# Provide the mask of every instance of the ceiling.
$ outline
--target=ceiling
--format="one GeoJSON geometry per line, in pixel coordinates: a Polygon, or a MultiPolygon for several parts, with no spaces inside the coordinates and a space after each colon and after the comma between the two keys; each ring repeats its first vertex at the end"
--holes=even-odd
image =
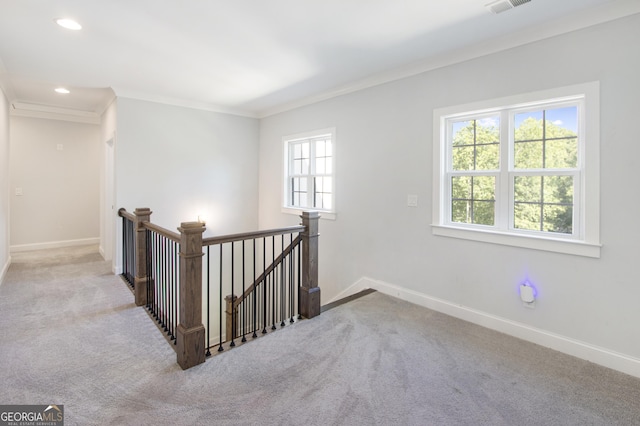
{"type": "Polygon", "coordinates": [[[484,6],[492,0],[193,0],[185,3],[174,0],[0,0],[0,82],[15,111],[72,111],[77,114],[99,115],[115,95],[259,117],[347,92],[609,20],[640,12],[640,0],[535,0],[499,14],[493,14],[484,6]],[[74,18],[84,27],[79,31],[70,31],[58,26],[53,19],[63,17],[74,18]],[[61,85],[72,91],[65,96],[52,90],[61,85]]]}

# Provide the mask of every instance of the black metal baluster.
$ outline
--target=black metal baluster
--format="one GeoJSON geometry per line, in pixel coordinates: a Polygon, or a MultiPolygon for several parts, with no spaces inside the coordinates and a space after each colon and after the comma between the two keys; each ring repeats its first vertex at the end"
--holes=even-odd
{"type": "Polygon", "coordinates": [[[178,312],[178,305],[179,301],[178,296],[179,278],[178,271],[178,265],[177,258],[178,260],[179,247],[178,243],[174,241],[173,243],[174,247],[172,260],[174,272],[174,291],[173,316],[174,320],[173,335],[174,340],[177,340],[177,334],[178,312]]]}
{"type": "Polygon", "coordinates": [[[178,281],[177,266],[176,261],[178,250],[178,244],[173,240],[172,262],[173,278],[173,319],[172,336],[172,340],[174,340],[174,344],[177,344],[177,330],[178,314],[177,310],[178,304],[178,298],[177,294],[178,286],[178,281]]]}
{"type": "MultiPolygon", "coordinates": [[[[301,281],[301,248],[300,244],[298,244],[297,249],[298,266],[297,275],[297,303],[298,301],[297,311],[300,312],[301,296],[300,297],[301,281]]],[[[298,315],[298,319],[301,319],[301,315],[299,313],[298,315]]]]}
{"type": "MultiPolygon", "coordinates": [[[[276,330],[276,281],[277,275],[275,267],[272,271],[271,290],[271,300],[272,325],[271,329],[276,330]]],[[[272,236],[272,260],[271,265],[275,264],[275,236],[272,236]]]]}
{"type": "Polygon", "coordinates": [[[220,277],[219,282],[219,298],[220,302],[219,317],[219,346],[218,351],[220,352],[224,350],[222,343],[223,343],[222,338],[223,310],[224,312],[223,303],[224,303],[222,286],[223,278],[222,272],[223,268],[223,244],[220,244],[220,255],[219,266],[220,270],[219,273],[220,277]]]}
{"type": "Polygon", "coordinates": [[[163,253],[162,256],[162,268],[164,277],[163,284],[163,327],[165,332],[168,332],[168,311],[167,313],[168,305],[168,268],[164,265],[167,265],[166,261],[167,257],[167,239],[163,235],[162,240],[163,253]]]}
{"type": "Polygon", "coordinates": [[[145,230],[145,236],[146,248],[145,259],[147,275],[146,290],[146,296],[147,294],[146,302],[146,306],[147,310],[149,310],[151,298],[152,273],[151,266],[151,249],[152,251],[151,242],[151,235],[149,230],[145,230]]]}
{"type": "MultiPolygon", "coordinates": [[[[280,311],[281,327],[285,327],[285,323],[284,319],[286,314],[285,309],[286,309],[285,292],[285,285],[284,278],[285,280],[285,275],[284,271],[286,270],[286,257],[284,257],[280,266],[280,311]]],[[[281,236],[281,252],[284,252],[284,233],[281,236]]]]}
{"type": "Polygon", "coordinates": [[[245,282],[245,241],[243,238],[242,243],[242,298],[243,298],[242,302],[241,316],[242,320],[241,327],[242,333],[242,337],[241,342],[246,342],[246,326],[245,319],[246,321],[245,310],[246,303],[244,297],[246,283],[245,282]]]}
{"type": "MultiPolygon", "coordinates": [[[[234,258],[235,248],[235,243],[231,242],[231,297],[231,328],[231,340],[230,347],[236,346],[235,342],[236,328],[237,326],[236,321],[235,300],[234,288],[235,268],[235,262],[234,258]]],[[[227,340],[230,338],[227,336],[227,340]]]]}
{"type": "MultiPolygon", "coordinates": [[[[288,256],[290,261],[289,262],[289,271],[288,275],[289,285],[289,296],[290,312],[289,310],[290,316],[290,323],[294,323],[294,305],[293,272],[294,268],[293,268],[295,256],[295,247],[292,247],[292,249],[288,256]]],[[[293,242],[293,234],[290,234],[290,244],[294,243],[293,242]]]]}
{"type": "Polygon", "coordinates": [[[253,242],[253,281],[254,285],[252,293],[253,297],[253,332],[252,337],[255,338],[257,337],[257,294],[256,271],[256,240],[254,237],[253,242]]]}
{"type": "MultiPolygon", "coordinates": [[[[262,333],[265,334],[267,333],[266,325],[267,327],[267,277],[265,276],[262,282],[263,288],[263,313],[262,311],[263,319],[263,328],[262,333]]],[[[263,271],[266,267],[266,236],[263,239],[263,271]]]]}
{"type": "Polygon", "coordinates": [[[169,295],[168,302],[168,321],[169,325],[168,329],[168,334],[172,340],[173,338],[173,331],[174,321],[172,313],[173,313],[174,280],[173,259],[173,240],[167,240],[169,246],[167,260],[167,266],[169,270],[169,280],[168,291],[169,295]]]}

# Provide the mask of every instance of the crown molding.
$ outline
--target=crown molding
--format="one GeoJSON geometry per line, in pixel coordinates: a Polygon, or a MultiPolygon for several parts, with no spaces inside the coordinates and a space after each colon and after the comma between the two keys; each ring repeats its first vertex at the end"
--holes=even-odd
{"type": "Polygon", "coordinates": [[[256,117],[264,118],[284,112],[376,86],[424,73],[430,71],[492,54],[586,28],[611,21],[640,13],[640,2],[636,0],[617,0],[617,1],[588,9],[568,18],[562,18],[546,23],[542,26],[530,27],[505,36],[498,37],[456,50],[435,56],[391,71],[379,73],[346,85],[341,86],[325,92],[259,111],[256,117]]]}
{"type": "Polygon", "coordinates": [[[100,124],[101,120],[100,116],[94,112],[75,110],[63,108],[19,102],[14,102],[11,104],[10,115],[14,116],[49,119],[90,124],[100,124]]]}
{"type": "Polygon", "coordinates": [[[126,98],[163,104],[173,106],[188,108],[206,111],[218,113],[234,115],[251,118],[260,118],[254,113],[249,111],[231,108],[204,102],[194,101],[163,96],[112,87],[116,97],[121,98],[126,98]]]}

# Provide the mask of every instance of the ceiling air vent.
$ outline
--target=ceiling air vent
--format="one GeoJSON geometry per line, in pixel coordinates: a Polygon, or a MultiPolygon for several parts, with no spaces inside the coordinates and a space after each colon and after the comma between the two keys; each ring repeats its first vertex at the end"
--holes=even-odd
{"type": "Polygon", "coordinates": [[[492,13],[496,14],[504,12],[508,10],[522,5],[531,1],[532,0],[498,0],[485,5],[486,9],[487,7],[492,13]]]}

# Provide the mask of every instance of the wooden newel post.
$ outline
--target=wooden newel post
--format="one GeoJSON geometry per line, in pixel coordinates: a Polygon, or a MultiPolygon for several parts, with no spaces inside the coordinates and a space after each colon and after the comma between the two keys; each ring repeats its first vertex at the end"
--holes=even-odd
{"type": "Polygon", "coordinates": [[[144,227],[144,222],[150,222],[151,209],[147,208],[136,208],[134,214],[136,218],[135,223],[135,265],[134,292],[135,304],[138,306],[143,306],[147,304],[147,250],[146,231],[144,227]]]}
{"type": "Polygon", "coordinates": [[[180,250],[179,305],[179,314],[176,339],[177,361],[183,370],[205,362],[205,329],[202,323],[202,235],[206,228],[202,222],[184,222],[178,229],[181,234],[180,250]]]}
{"type": "Polygon", "coordinates": [[[300,315],[306,318],[312,318],[320,314],[320,289],[318,285],[318,224],[320,216],[317,212],[303,212],[302,217],[302,225],[306,228],[302,234],[302,258],[301,265],[302,279],[300,291],[300,315]]]}

